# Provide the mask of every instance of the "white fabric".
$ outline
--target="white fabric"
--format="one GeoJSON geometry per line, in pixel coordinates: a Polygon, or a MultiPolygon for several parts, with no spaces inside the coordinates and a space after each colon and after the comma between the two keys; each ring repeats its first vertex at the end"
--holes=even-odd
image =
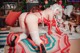
{"type": "Polygon", "coordinates": [[[80,25],[76,27],[76,31],[79,33],[80,33],[80,25]]]}
{"type": "Polygon", "coordinates": [[[80,34],[75,32],[66,31],[65,33],[67,33],[69,37],[69,39],[80,39],[80,34]]]}
{"type": "Polygon", "coordinates": [[[64,14],[69,16],[70,18],[70,15],[73,9],[73,5],[70,5],[66,6],[66,7],[64,11],[64,14]]]}
{"type": "Polygon", "coordinates": [[[58,4],[55,4],[49,7],[53,10],[54,10],[54,12],[58,9],[62,11],[62,6],[58,4]]]}
{"type": "Polygon", "coordinates": [[[62,17],[62,13],[63,9],[61,5],[57,4],[53,4],[55,5],[50,6],[50,10],[51,8],[56,14],[56,9],[57,10],[61,12],[57,15],[56,16],[56,18],[61,19],[62,17]]]}
{"type": "Polygon", "coordinates": [[[4,53],[4,48],[0,48],[0,53],[4,53]]]}
{"type": "Polygon", "coordinates": [[[5,45],[5,44],[9,31],[0,31],[0,33],[3,33],[1,34],[0,35],[0,42],[1,40],[0,45],[5,45]],[[2,38],[1,39],[1,37],[2,37],[2,38]]]}
{"type": "Polygon", "coordinates": [[[27,0],[27,3],[39,3],[38,0],[27,0]]]}

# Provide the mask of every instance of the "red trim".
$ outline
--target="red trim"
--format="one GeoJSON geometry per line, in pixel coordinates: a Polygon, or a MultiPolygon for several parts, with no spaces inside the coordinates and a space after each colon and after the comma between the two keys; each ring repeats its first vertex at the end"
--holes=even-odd
{"type": "Polygon", "coordinates": [[[15,34],[15,36],[17,36],[16,40],[15,41],[15,46],[18,42],[19,38],[19,34],[15,34]]]}
{"type": "Polygon", "coordinates": [[[51,53],[55,53],[59,51],[60,51],[60,40],[58,40],[58,50],[57,50],[51,53]]]}
{"type": "Polygon", "coordinates": [[[16,46],[14,46],[14,52],[12,53],[16,53],[16,46]]]}
{"type": "Polygon", "coordinates": [[[10,46],[9,51],[8,53],[12,53],[12,46],[11,48],[10,46]]]}
{"type": "Polygon", "coordinates": [[[22,44],[21,43],[17,43],[21,46],[22,50],[22,52],[20,53],[25,53],[25,50],[22,44]]]}
{"type": "Polygon", "coordinates": [[[33,46],[37,46],[34,42],[34,41],[28,38],[27,39],[33,46]]]}
{"type": "Polygon", "coordinates": [[[69,53],[69,49],[70,45],[68,38],[68,36],[66,34],[64,38],[64,42],[66,46],[64,49],[63,48],[61,52],[64,53],[65,50],[67,49],[66,53],[67,51],[69,53]]]}
{"type": "Polygon", "coordinates": [[[13,34],[14,33],[10,33],[7,38],[7,40],[6,40],[8,45],[10,45],[10,43],[11,39],[10,39],[13,34]]]}

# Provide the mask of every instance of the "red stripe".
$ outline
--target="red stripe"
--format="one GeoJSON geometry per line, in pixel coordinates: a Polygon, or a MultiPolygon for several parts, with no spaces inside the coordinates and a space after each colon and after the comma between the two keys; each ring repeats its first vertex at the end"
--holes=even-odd
{"type": "Polygon", "coordinates": [[[27,40],[34,46],[38,46],[33,42],[35,41],[30,40],[32,39],[27,38],[27,40]]]}
{"type": "Polygon", "coordinates": [[[40,53],[42,53],[42,49],[40,45],[39,48],[40,46],[40,53]]]}
{"type": "Polygon", "coordinates": [[[12,35],[10,37],[10,43],[12,41],[12,37],[14,34],[13,32],[12,35]]]}
{"type": "Polygon", "coordinates": [[[9,38],[10,34],[8,34],[7,39],[7,41],[6,39],[8,46],[9,44],[9,38]]]}
{"type": "Polygon", "coordinates": [[[19,34],[15,34],[16,37],[17,35],[16,41],[15,39],[15,44],[17,44],[19,39],[19,34]]]}
{"type": "Polygon", "coordinates": [[[9,45],[11,40],[10,39],[13,34],[11,33],[10,33],[7,38],[7,44],[9,45]]]}
{"type": "Polygon", "coordinates": [[[12,46],[11,48],[10,46],[9,51],[8,53],[12,53],[12,46]]]}
{"type": "MultiPolygon", "coordinates": [[[[67,45],[66,42],[66,37],[64,35],[64,44],[67,45]]],[[[61,52],[62,53],[64,53],[64,51],[66,47],[62,49],[61,52]]]]}
{"type": "Polygon", "coordinates": [[[14,52],[12,53],[16,53],[16,46],[14,46],[14,52]]]}
{"type": "Polygon", "coordinates": [[[55,53],[59,51],[60,51],[60,40],[58,40],[58,49],[55,51],[51,53],[55,53]]]}
{"type": "Polygon", "coordinates": [[[25,52],[24,48],[21,43],[17,43],[21,46],[22,49],[22,53],[26,53],[25,52]]]}
{"type": "Polygon", "coordinates": [[[65,52],[69,52],[70,42],[69,44],[68,36],[66,34],[64,38],[64,42],[66,46],[67,47],[63,48],[64,49],[60,52],[65,53],[63,52],[67,49],[69,49],[65,52]]]}

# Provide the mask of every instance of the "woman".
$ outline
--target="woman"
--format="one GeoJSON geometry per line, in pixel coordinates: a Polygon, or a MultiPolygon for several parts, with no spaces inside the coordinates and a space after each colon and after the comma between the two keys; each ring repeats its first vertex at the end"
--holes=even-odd
{"type": "Polygon", "coordinates": [[[29,33],[30,35],[30,36],[35,43],[35,44],[39,46],[40,52],[41,53],[46,53],[46,50],[45,50],[43,41],[40,39],[39,34],[39,30],[38,25],[39,23],[43,23],[43,22],[47,24],[48,25],[49,25],[49,30],[48,31],[50,35],[51,33],[50,29],[51,30],[52,21],[54,16],[59,15],[62,11],[62,7],[60,5],[56,4],[53,5],[49,7],[51,8],[49,8],[45,9],[45,10],[32,13],[22,13],[19,18],[20,25],[23,31],[23,32],[27,33],[27,37],[29,33]],[[48,23],[49,23],[50,24],[48,24],[48,23]]]}
{"type": "Polygon", "coordinates": [[[24,17],[19,17],[20,26],[21,26],[23,32],[26,33],[24,21],[26,15],[27,14],[28,14],[41,11],[42,10],[38,7],[40,6],[35,5],[37,6],[32,7],[30,10],[30,12],[25,12],[20,15],[21,16],[22,16],[24,17]],[[24,15],[25,15],[25,16],[24,16],[24,15]]]}

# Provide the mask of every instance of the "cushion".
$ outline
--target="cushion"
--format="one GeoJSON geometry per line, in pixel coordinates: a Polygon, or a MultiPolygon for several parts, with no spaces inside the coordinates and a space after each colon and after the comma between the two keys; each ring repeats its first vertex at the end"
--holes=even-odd
{"type": "Polygon", "coordinates": [[[15,26],[13,25],[17,22],[16,21],[20,15],[22,13],[20,12],[16,12],[10,11],[8,15],[7,15],[5,20],[6,24],[10,26],[15,26]]]}

